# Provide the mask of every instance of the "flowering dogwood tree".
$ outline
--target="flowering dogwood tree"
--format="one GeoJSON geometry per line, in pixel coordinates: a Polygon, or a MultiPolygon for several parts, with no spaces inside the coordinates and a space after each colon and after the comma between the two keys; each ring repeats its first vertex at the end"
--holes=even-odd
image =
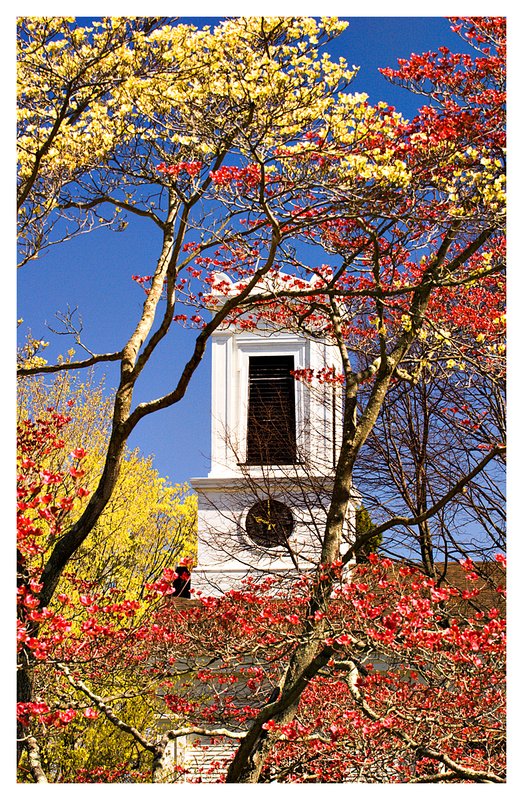
{"type": "MultiPolygon", "coordinates": [[[[385,740],[384,731],[417,757],[415,768],[384,757],[384,774],[416,777],[435,768],[436,780],[448,780],[437,764],[461,780],[498,780],[498,739],[485,759],[458,734],[456,748],[442,748],[445,736],[435,732],[432,746],[420,711],[419,668],[403,657],[402,642],[426,647],[418,621],[419,643],[404,638],[402,615],[411,613],[408,599],[373,616],[380,644],[391,648],[417,677],[404,677],[368,679],[378,694],[370,701],[355,656],[342,650],[359,638],[353,630],[332,634],[332,613],[348,591],[352,610],[357,607],[354,587],[336,595],[340,570],[364,543],[358,540],[340,560],[340,545],[355,469],[393,391],[400,385],[405,392],[437,368],[459,394],[462,374],[498,376],[503,355],[504,173],[503,126],[504,20],[464,19],[453,26],[478,52],[474,55],[454,55],[444,48],[406,60],[385,75],[430,100],[410,122],[386,104],[369,105],[366,96],[347,91],[354,72],[318,50],[346,25],[334,19],[257,18],[232,19],[210,29],[158,20],[154,24],[108,19],[84,29],[73,21],[25,20],[20,41],[21,87],[21,215],[25,258],[50,245],[57,221],[85,230],[101,221],[120,228],[125,216],[145,219],[161,234],[161,249],[149,275],[134,276],[145,291],[144,305],[131,334],[118,351],[90,355],[83,361],[21,367],[21,377],[117,361],[121,366],[105,463],[100,479],[74,524],[62,526],[62,511],[77,499],[67,490],[49,513],[49,546],[32,590],[28,573],[22,580],[28,602],[35,604],[34,626],[43,623],[71,559],[95,526],[115,487],[127,438],[144,417],[181,401],[212,334],[222,323],[256,327],[259,320],[329,338],[340,348],[343,375],[297,375],[301,380],[337,380],[343,391],[343,436],[317,570],[303,600],[298,636],[283,650],[275,633],[278,698],[258,713],[243,715],[247,730],[228,769],[229,782],[258,782],[273,763],[289,775],[306,774],[306,756],[279,752],[282,732],[294,736],[303,696],[324,681],[345,681],[353,704],[351,737],[369,729],[385,740]],[[178,379],[164,396],[134,404],[135,389],[166,336],[179,332],[180,322],[200,329],[178,379]],[[390,707],[390,691],[405,697],[405,716],[390,707]],[[328,671],[340,647],[346,678],[328,671]],[[419,737],[411,733],[408,714],[418,701],[419,737]],[[78,161],[70,142],[93,144],[78,161]],[[38,203],[47,180],[53,187],[48,204],[38,203]],[[104,78],[89,80],[90,58],[104,78]],[[213,289],[219,289],[226,302],[213,308],[213,289]],[[230,277],[235,279],[236,292],[227,295],[230,277]],[[41,70],[42,52],[53,69],[41,70]],[[120,65],[111,80],[112,58],[120,65]]],[[[404,515],[391,509],[371,535],[424,524],[454,500],[488,465],[503,458],[503,442],[488,440],[429,502],[404,515]]],[[[467,633],[446,614],[432,618],[431,640],[438,655],[462,635],[483,645],[491,634],[467,633]]],[[[32,628],[24,639],[20,703],[31,712],[31,672],[45,642],[32,628]]],[[[450,655],[440,676],[446,692],[462,679],[447,666],[461,663],[450,655]]],[[[306,715],[303,728],[313,737],[320,727],[306,715]]],[[[73,461],[68,480],[80,480],[81,467],[73,461]]],[[[103,636],[105,623],[92,622],[95,631],[103,636]]],[[[31,502],[42,503],[37,484],[31,502]]],[[[99,604],[85,595],[87,609],[99,604]]],[[[47,479],[62,486],[51,470],[47,479]]],[[[346,723],[333,722],[345,735],[346,723]]]]}
{"type": "MultiPolygon", "coordinates": [[[[52,411],[47,419],[23,424],[20,435],[19,512],[19,647],[23,660],[33,656],[32,675],[36,698],[19,705],[18,714],[28,753],[28,768],[37,782],[46,782],[38,739],[43,747],[48,770],[62,775],[66,767],[53,763],[47,748],[75,724],[77,742],[84,726],[111,725],[147,755],[141,772],[133,772],[128,760],[117,768],[102,764],[93,770],[68,773],[68,780],[201,780],[202,776],[168,761],[168,743],[189,734],[231,742],[230,754],[256,730],[261,742],[270,736],[275,741],[258,779],[298,782],[504,781],[504,644],[502,555],[496,593],[485,601],[483,584],[470,560],[463,561],[461,588],[439,583],[415,568],[395,565],[370,553],[367,564],[354,568],[349,583],[343,576],[341,561],[297,582],[290,592],[272,579],[217,598],[205,598],[187,605],[170,599],[180,575],[170,569],[149,587],[146,603],[127,599],[120,589],[87,582],[70,570],[51,606],[43,607],[39,601],[41,565],[46,552],[87,492],[81,484],[85,450],[73,449],[68,473],[52,468],[70,419],[52,411]],[[282,674],[291,654],[300,648],[305,630],[322,622],[322,648],[292,690],[299,697],[298,712],[284,721],[277,706],[289,698],[281,692],[282,674]],[[309,618],[314,581],[332,583],[330,603],[309,618]],[[144,730],[129,722],[133,701],[139,695],[153,714],[144,730]],[[163,719],[163,735],[150,735],[159,718],[163,719]]],[[[206,780],[223,781],[229,758],[209,765],[206,780]]],[[[235,760],[228,765],[234,779],[235,760]]]]}
{"type": "MultiPolygon", "coordinates": [[[[262,782],[463,782],[498,783],[504,781],[504,679],[503,556],[499,556],[498,589],[489,598],[471,560],[462,562],[460,586],[440,585],[416,568],[400,566],[371,554],[368,563],[354,568],[351,582],[344,580],[340,566],[328,611],[314,613],[322,621],[324,634],[321,652],[293,689],[300,697],[297,713],[283,722],[280,715],[282,670],[306,632],[311,578],[304,576],[289,591],[270,578],[262,585],[253,583],[220,597],[186,603],[171,599],[176,575],[167,570],[161,580],[149,585],[149,604],[155,596],[163,602],[138,620],[138,603],[126,601],[116,590],[105,593],[81,587],[75,604],[74,593],[61,594],[64,615],[47,614],[41,628],[41,646],[53,639],[51,652],[39,653],[38,682],[47,681],[47,698],[22,705],[19,710],[23,727],[45,731],[44,742],[56,740],[74,725],[77,744],[86,735],[85,727],[109,725],[143,753],[141,772],[133,771],[130,756],[116,767],[104,764],[67,773],[69,781],[223,781],[235,778],[235,750],[255,735],[263,742],[270,736],[274,741],[259,777],[262,782]],[[202,772],[168,759],[169,744],[189,735],[229,744],[202,772]],[[162,728],[140,727],[131,722],[134,697],[139,696],[155,711],[162,728]]],[[[37,779],[46,780],[33,735],[31,768],[37,779]]],[[[56,773],[65,768],[46,757],[48,769],[56,773]]],[[[313,580],[330,580],[331,573],[317,574],[313,580]]]]}

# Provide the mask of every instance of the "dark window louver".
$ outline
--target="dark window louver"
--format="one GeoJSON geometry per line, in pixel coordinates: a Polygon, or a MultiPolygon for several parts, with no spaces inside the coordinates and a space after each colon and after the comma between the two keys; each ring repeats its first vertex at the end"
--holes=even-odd
{"type": "Polygon", "coordinates": [[[294,379],[290,373],[294,368],[294,358],[290,356],[273,356],[269,357],[250,357],[249,362],[249,391],[247,441],[247,464],[291,464],[296,462],[295,398],[294,379]]]}

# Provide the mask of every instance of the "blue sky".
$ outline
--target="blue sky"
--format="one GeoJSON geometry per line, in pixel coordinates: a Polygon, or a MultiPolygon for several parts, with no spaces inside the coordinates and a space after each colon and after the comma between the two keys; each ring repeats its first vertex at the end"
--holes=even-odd
{"type": "MultiPolygon", "coordinates": [[[[25,319],[21,331],[31,330],[33,336],[51,342],[45,356],[52,362],[58,353],[64,353],[73,344],[63,337],[52,336],[44,324],[56,325],[55,312],[77,307],[83,322],[85,343],[95,352],[107,352],[120,349],[138,319],[143,299],[142,292],[131,279],[132,274],[150,274],[158,251],[158,233],[152,225],[139,220],[131,220],[128,229],[122,235],[101,231],[86,235],[50,251],[42,258],[25,266],[18,274],[18,317],[25,319]]],[[[360,72],[350,88],[354,91],[367,92],[372,103],[382,99],[393,105],[407,117],[415,114],[419,99],[389,84],[378,72],[379,66],[394,66],[397,58],[436,48],[443,44],[457,50],[464,48],[444,17],[399,17],[349,17],[350,27],[328,49],[334,56],[343,55],[349,63],[360,66],[360,72]]],[[[158,472],[176,482],[207,474],[210,451],[210,352],[192,381],[185,399],[173,408],[159,412],[142,421],[130,439],[130,445],[139,447],[144,454],[153,454],[158,472]]],[[[176,330],[139,383],[135,402],[158,396],[171,389],[186,358],[190,354],[192,333],[176,330]]],[[[104,367],[109,388],[117,383],[117,367],[104,367]]]]}

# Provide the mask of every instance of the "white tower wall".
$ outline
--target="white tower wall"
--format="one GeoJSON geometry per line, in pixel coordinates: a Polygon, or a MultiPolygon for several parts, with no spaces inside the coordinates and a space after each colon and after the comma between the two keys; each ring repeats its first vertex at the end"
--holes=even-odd
{"type": "MultiPolygon", "coordinates": [[[[249,358],[257,356],[293,356],[295,370],[310,369],[315,371],[333,367],[341,374],[341,362],[338,349],[320,338],[307,338],[304,334],[267,327],[253,331],[243,331],[230,326],[215,332],[212,337],[212,416],[211,469],[206,477],[194,478],[190,481],[198,494],[198,567],[192,573],[192,589],[207,594],[216,594],[238,585],[244,577],[263,577],[273,575],[296,577],[299,571],[313,569],[320,552],[333,477],[341,436],[341,390],[331,382],[309,384],[296,379],[294,385],[297,463],[279,466],[247,464],[247,431],[249,394],[249,358]],[[246,530],[246,516],[258,501],[283,503],[292,513],[293,529],[285,545],[261,547],[250,538],[246,530]]],[[[354,526],[354,509],[347,520],[347,531],[354,526]]]]}

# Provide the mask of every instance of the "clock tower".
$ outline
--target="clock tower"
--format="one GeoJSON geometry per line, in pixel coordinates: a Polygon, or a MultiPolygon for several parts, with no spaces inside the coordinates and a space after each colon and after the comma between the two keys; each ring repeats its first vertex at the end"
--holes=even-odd
{"type": "MultiPolygon", "coordinates": [[[[239,586],[244,578],[262,579],[270,575],[294,578],[302,571],[312,569],[318,561],[341,436],[341,392],[337,382],[323,382],[313,386],[294,377],[294,373],[301,370],[342,372],[338,349],[323,338],[283,329],[267,323],[252,331],[233,324],[222,326],[212,336],[212,429],[211,468],[207,477],[193,478],[191,482],[198,495],[198,565],[191,577],[192,589],[206,595],[215,595],[239,586]]],[[[347,519],[347,534],[354,526],[354,508],[347,519]]],[[[230,286],[229,297],[236,289],[224,275],[230,286]]]]}

